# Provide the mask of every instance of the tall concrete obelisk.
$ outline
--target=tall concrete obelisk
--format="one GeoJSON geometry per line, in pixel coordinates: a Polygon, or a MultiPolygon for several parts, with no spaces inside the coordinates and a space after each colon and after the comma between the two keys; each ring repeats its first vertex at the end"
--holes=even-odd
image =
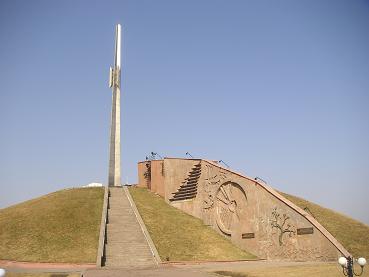
{"type": "Polygon", "coordinates": [[[120,154],[121,150],[120,145],[120,98],[121,76],[121,25],[117,23],[116,27],[115,40],[115,51],[114,68],[110,68],[109,88],[112,88],[112,105],[111,120],[110,143],[109,175],[108,186],[121,186],[121,165],[120,154]]]}

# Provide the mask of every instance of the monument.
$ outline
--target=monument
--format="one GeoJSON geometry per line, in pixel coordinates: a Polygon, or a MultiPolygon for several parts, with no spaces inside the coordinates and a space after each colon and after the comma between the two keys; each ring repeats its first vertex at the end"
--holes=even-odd
{"type": "Polygon", "coordinates": [[[319,223],[315,217],[296,205],[265,183],[222,166],[219,162],[202,159],[171,158],[167,157],[160,160],[147,160],[138,163],[138,186],[146,187],[163,198],[169,204],[189,214],[202,220],[204,224],[211,227],[240,248],[260,258],[270,260],[309,261],[332,261],[341,256],[350,257],[350,253],[319,223]]]}
{"type": "Polygon", "coordinates": [[[114,68],[110,67],[109,86],[112,90],[112,106],[111,119],[110,142],[109,174],[108,182],[108,186],[121,186],[121,180],[120,143],[120,103],[121,71],[121,25],[117,23],[116,27],[115,40],[115,47],[114,68]]]}

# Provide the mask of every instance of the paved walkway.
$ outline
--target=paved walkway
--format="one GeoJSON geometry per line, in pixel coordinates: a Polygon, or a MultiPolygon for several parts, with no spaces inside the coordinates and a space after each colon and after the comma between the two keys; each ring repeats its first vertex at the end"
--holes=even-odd
{"type": "Polygon", "coordinates": [[[216,276],[213,272],[218,270],[233,271],[240,271],[248,269],[283,267],[284,266],[297,267],[309,265],[316,265],[333,264],[338,266],[336,262],[284,262],[262,261],[244,261],[242,262],[214,262],[181,264],[163,264],[158,267],[156,266],[136,268],[111,268],[107,267],[99,269],[83,269],[78,270],[69,268],[61,269],[62,268],[56,269],[51,268],[47,269],[43,268],[24,268],[4,267],[8,272],[23,273],[56,273],[63,274],[81,273],[86,277],[130,277],[134,276],[141,277],[146,277],[150,276],[157,277],[212,277],[216,276]]]}
{"type": "Polygon", "coordinates": [[[239,262],[208,262],[196,264],[197,263],[169,264],[163,264],[158,267],[148,268],[139,268],[121,269],[117,268],[113,269],[89,269],[84,272],[82,276],[89,277],[131,277],[135,276],[140,277],[146,277],[150,276],[157,277],[209,277],[220,276],[213,273],[216,271],[241,271],[249,269],[266,268],[290,267],[297,267],[311,265],[319,266],[325,264],[337,264],[334,262],[292,262],[270,261],[243,261],[239,262]]]}
{"type": "Polygon", "coordinates": [[[155,266],[156,264],[153,254],[146,239],[132,207],[123,188],[109,188],[109,201],[107,223],[108,221],[106,228],[107,238],[105,246],[105,255],[106,259],[105,264],[106,267],[136,267],[155,266]]]}
{"type": "Polygon", "coordinates": [[[85,277],[204,277],[215,276],[212,274],[198,270],[189,268],[183,269],[165,266],[165,267],[142,268],[120,269],[119,268],[113,269],[107,269],[109,268],[101,269],[90,269],[86,271],[83,275],[85,277]]]}

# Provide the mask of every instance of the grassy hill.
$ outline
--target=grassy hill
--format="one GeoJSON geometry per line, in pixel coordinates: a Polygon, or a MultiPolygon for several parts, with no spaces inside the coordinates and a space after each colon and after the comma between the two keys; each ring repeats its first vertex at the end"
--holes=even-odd
{"type": "Polygon", "coordinates": [[[239,249],[228,240],[209,227],[204,225],[202,221],[179,210],[167,204],[164,199],[143,188],[133,187],[129,189],[131,194],[162,260],[179,261],[214,260],[226,260],[253,259],[255,256],[239,249]]]}
{"type": "Polygon", "coordinates": [[[369,258],[369,226],[351,218],[329,209],[320,206],[298,197],[282,193],[282,195],[303,209],[308,208],[308,211],[335,237],[355,258],[362,257],[369,258]]]}
{"type": "Polygon", "coordinates": [[[45,262],[95,263],[96,259],[104,192],[104,188],[79,188],[77,189],[67,189],[56,192],[0,210],[0,259],[7,260],[45,262]]]}
{"type": "MultiPolygon", "coordinates": [[[[67,189],[53,193],[0,210],[0,259],[7,260],[45,262],[96,263],[97,248],[104,192],[104,188],[79,188],[77,189],[67,189]]],[[[254,256],[237,248],[228,240],[204,225],[202,221],[166,204],[164,200],[146,189],[138,188],[129,188],[132,196],[162,259],[195,261],[196,260],[230,260],[255,258],[254,256]]],[[[303,209],[308,208],[312,215],[356,257],[363,256],[369,258],[369,226],[336,212],[297,197],[282,193],[287,198],[303,209]]]]}

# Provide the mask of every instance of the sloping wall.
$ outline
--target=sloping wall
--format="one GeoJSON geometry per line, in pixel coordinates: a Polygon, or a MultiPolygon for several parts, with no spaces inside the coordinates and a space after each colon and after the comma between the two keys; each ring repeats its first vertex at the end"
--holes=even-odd
{"type": "MultiPolygon", "coordinates": [[[[336,260],[340,255],[348,256],[349,254],[339,242],[320,224],[311,216],[265,184],[259,182],[235,172],[222,167],[218,164],[207,160],[164,158],[163,167],[157,166],[155,170],[163,169],[164,197],[168,203],[194,216],[199,218],[240,247],[262,258],[273,260],[318,261],[336,260]]],[[[153,166],[150,171],[152,176],[157,175],[153,171],[153,166]]]]}

